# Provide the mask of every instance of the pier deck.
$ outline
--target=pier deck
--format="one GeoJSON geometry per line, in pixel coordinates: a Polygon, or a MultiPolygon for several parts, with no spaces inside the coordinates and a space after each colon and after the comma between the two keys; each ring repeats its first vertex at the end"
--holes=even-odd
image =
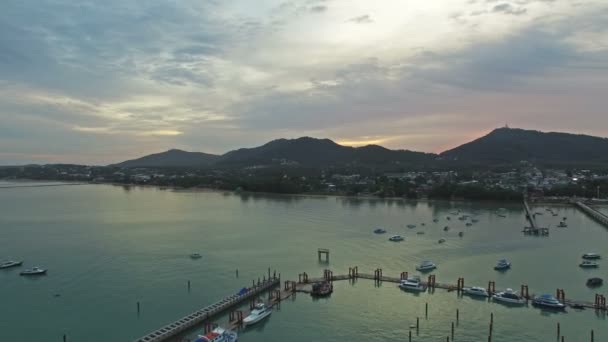
{"type": "Polygon", "coordinates": [[[580,201],[578,201],[574,204],[585,213],[606,227],[608,227],[608,216],[588,206],[584,203],[580,201]]]}
{"type": "Polygon", "coordinates": [[[528,203],[527,199],[523,199],[525,200],[523,201],[526,217],[530,224],[530,227],[525,227],[523,231],[523,232],[527,234],[542,235],[548,235],[549,233],[549,229],[547,228],[543,228],[539,227],[536,221],[536,217],[535,213],[532,212],[528,203]]]}

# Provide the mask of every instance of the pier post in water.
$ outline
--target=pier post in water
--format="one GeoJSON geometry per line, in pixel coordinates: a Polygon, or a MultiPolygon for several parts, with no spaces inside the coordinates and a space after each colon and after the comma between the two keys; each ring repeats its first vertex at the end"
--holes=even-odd
{"type": "Polygon", "coordinates": [[[63,334],[63,342],[67,342],[67,335],[65,334],[63,334]]]}
{"type": "Polygon", "coordinates": [[[452,322],[451,325],[451,336],[453,340],[454,338],[454,322],[452,322]]]}
{"type": "Polygon", "coordinates": [[[428,302],[426,302],[425,305],[425,318],[428,318],[428,302]]]}
{"type": "Polygon", "coordinates": [[[191,282],[189,279],[187,282],[187,287],[189,293],[191,290],[191,282]]]}
{"type": "Polygon", "coordinates": [[[560,328],[560,324],[558,321],[557,326],[557,338],[559,338],[561,334],[560,335],[561,326],[560,328]]]}
{"type": "Polygon", "coordinates": [[[139,300],[136,304],[137,310],[138,317],[140,313],[140,303],[139,300]]]}
{"type": "Polygon", "coordinates": [[[458,323],[459,319],[459,309],[456,309],[456,320],[458,323]]]}
{"type": "Polygon", "coordinates": [[[595,331],[591,330],[591,342],[594,342],[594,332],[595,331]]]}

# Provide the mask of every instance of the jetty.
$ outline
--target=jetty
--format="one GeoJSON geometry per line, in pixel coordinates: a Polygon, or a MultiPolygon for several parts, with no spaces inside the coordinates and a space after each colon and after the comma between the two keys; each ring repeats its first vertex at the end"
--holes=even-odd
{"type": "Polygon", "coordinates": [[[543,228],[539,227],[536,221],[536,214],[531,211],[530,207],[526,198],[525,197],[523,201],[525,212],[526,218],[530,224],[530,227],[525,227],[523,231],[525,234],[540,235],[546,236],[549,235],[549,228],[543,228]]]}
{"type": "Polygon", "coordinates": [[[590,207],[581,201],[579,201],[575,202],[575,204],[578,208],[595,220],[606,227],[608,227],[608,216],[590,207]]]}
{"type": "Polygon", "coordinates": [[[254,282],[251,287],[241,290],[238,294],[234,294],[224,298],[215,303],[194,312],[146,335],[135,340],[135,342],[157,342],[166,341],[210,320],[232,308],[247,302],[249,299],[255,299],[264,292],[280,286],[280,274],[277,278],[276,271],[274,275],[257,283],[254,282]]]}

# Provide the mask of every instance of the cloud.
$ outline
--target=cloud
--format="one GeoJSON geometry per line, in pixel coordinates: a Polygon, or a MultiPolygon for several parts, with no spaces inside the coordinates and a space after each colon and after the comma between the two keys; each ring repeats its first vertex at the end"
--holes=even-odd
{"type": "Polygon", "coordinates": [[[371,15],[364,15],[359,16],[349,19],[348,21],[361,24],[373,23],[373,21],[370,16],[371,15]]]}
{"type": "Polygon", "coordinates": [[[522,15],[526,13],[528,9],[521,7],[517,8],[508,3],[503,3],[501,4],[496,5],[492,8],[492,12],[497,13],[501,13],[513,15],[522,15]]]}
{"type": "Polygon", "coordinates": [[[325,11],[327,10],[327,6],[323,5],[317,5],[309,8],[309,11],[316,13],[326,12],[325,11]]]}

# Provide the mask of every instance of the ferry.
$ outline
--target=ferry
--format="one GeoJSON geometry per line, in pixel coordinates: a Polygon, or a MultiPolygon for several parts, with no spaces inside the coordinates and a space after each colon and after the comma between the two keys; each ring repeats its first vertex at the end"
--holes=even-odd
{"type": "Polygon", "coordinates": [[[45,275],[47,271],[48,270],[37,267],[32,267],[34,268],[23,270],[25,271],[20,272],[20,275],[23,276],[45,275]]]}
{"type": "Polygon", "coordinates": [[[199,335],[195,342],[236,342],[238,338],[238,334],[236,332],[218,327],[212,331],[205,335],[199,335]]]}
{"type": "Polygon", "coordinates": [[[466,287],[463,289],[464,293],[472,296],[489,297],[489,294],[486,289],[482,287],[478,287],[474,286],[475,287],[466,287]]]}
{"type": "Polygon", "coordinates": [[[23,263],[23,261],[16,261],[10,260],[8,261],[7,261],[0,263],[0,269],[4,269],[21,266],[23,263]]]}
{"type": "Polygon", "coordinates": [[[513,304],[522,305],[526,303],[526,299],[520,296],[515,292],[511,289],[509,287],[506,291],[497,293],[491,297],[496,301],[498,301],[513,304]]]}
{"type": "Polygon", "coordinates": [[[506,270],[511,268],[511,263],[505,259],[500,259],[497,264],[494,268],[496,270],[506,270]]]}
{"type": "Polygon", "coordinates": [[[586,253],[582,255],[582,258],[585,259],[591,260],[595,259],[599,259],[602,257],[599,254],[595,253],[586,253]]]}
{"type": "Polygon", "coordinates": [[[433,262],[426,260],[419,264],[421,265],[416,266],[416,270],[420,272],[430,271],[435,269],[438,267],[433,262]]]}
{"type": "Polygon", "coordinates": [[[599,267],[599,263],[593,261],[585,260],[579,264],[579,267],[584,268],[595,268],[599,267]]]}
{"type": "Polygon", "coordinates": [[[403,290],[417,292],[425,292],[427,287],[423,284],[421,282],[419,277],[412,277],[414,278],[410,278],[402,280],[399,285],[399,288],[403,290]]]}
{"type": "Polygon", "coordinates": [[[245,326],[249,326],[259,322],[260,321],[271,315],[272,311],[272,309],[267,307],[264,303],[257,303],[254,308],[248,316],[243,319],[243,322],[245,326]]]}
{"type": "Polygon", "coordinates": [[[378,228],[374,230],[374,233],[377,234],[385,234],[387,231],[385,229],[381,228],[378,228]]]}
{"type": "Polygon", "coordinates": [[[543,307],[555,309],[564,309],[566,305],[562,303],[553,296],[549,294],[543,294],[543,295],[535,297],[532,301],[533,305],[543,307]]]}
{"type": "Polygon", "coordinates": [[[390,237],[389,240],[390,241],[397,242],[402,241],[405,239],[402,236],[398,235],[394,235],[390,237]]]}

